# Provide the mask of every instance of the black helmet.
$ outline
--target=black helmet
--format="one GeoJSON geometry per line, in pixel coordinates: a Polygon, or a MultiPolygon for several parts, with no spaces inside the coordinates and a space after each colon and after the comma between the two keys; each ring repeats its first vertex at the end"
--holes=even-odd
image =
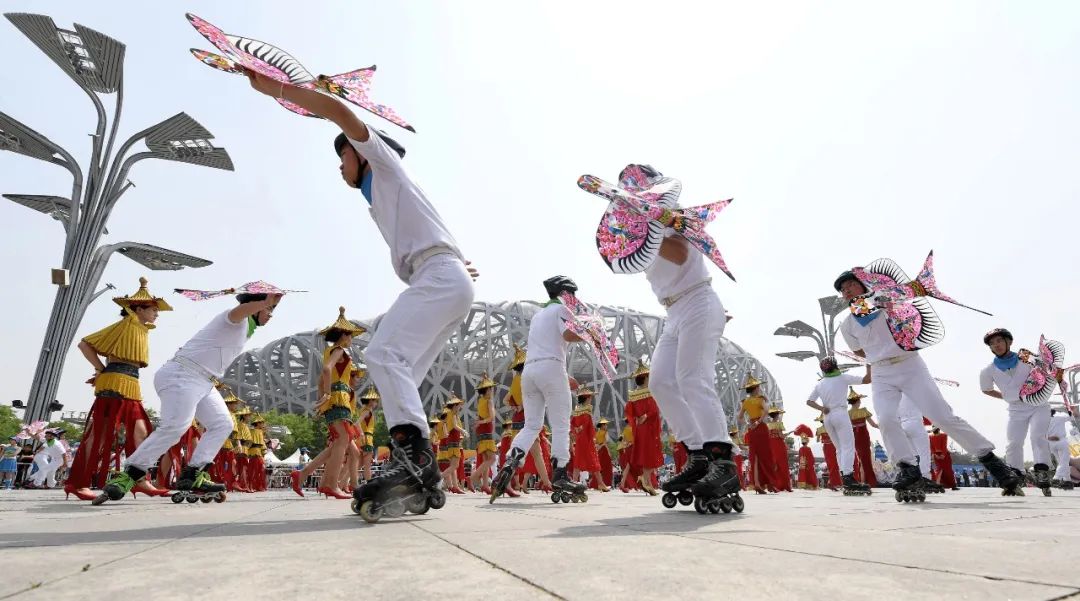
{"type": "Polygon", "coordinates": [[[996,328],[984,334],[983,339],[984,344],[989,345],[992,338],[996,336],[1000,336],[1006,340],[1011,344],[1014,339],[1010,331],[1004,328],[996,328]]]}
{"type": "Polygon", "coordinates": [[[820,370],[823,374],[827,374],[838,370],[838,366],[837,362],[835,358],[831,356],[828,356],[820,360],[819,365],[820,370]]]}
{"type": "MultiPolygon", "coordinates": [[[[852,280],[857,281],[862,284],[850,269],[840,274],[834,282],[834,289],[840,293],[842,285],[846,282],[852,280]]],[[[864,287],[865,290],[865,284],[864,287]]]]}
{"type": "Polygon", "coordinates": [[[574,293],[578,290],[576,283],[570,278],[566,276],[558,275],[545,280],[543,284],[550,298],[557,298],[563,291],[574,293]]]}

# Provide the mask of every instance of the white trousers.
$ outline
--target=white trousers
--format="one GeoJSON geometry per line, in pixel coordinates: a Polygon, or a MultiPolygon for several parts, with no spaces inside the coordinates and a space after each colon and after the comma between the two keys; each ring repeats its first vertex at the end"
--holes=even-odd
{"type": "Polygon", "coordinates": [[[56,486],[56,473],[62,462],[49,454],[47,450],[42,450],[35,454],[33,461],[37,467],[37,471],[33,474],[32,483],[36,486],[46,485],[51,488],[56,486]]]}
{"type": "Polygon", "coordinates": [[[1070,466],[1070,453],[1067,441],[1054,441],[1049,443],[1050,449],[1057,461],[1057,467],[1053,479],[1069,481],[1071,479],[1070,466]]]}
{"type": "Polygon", "coordinates": [[[364,355],[368,370],[382,398],[382,407],[388,428],[406,424],[416,425],[425,438],[429,436],[428,422],[419,393],[419,386],[452,334],[460,328],[471,307],[474,293],[473,284],[463,263],[453,254],[431,256],[411,277],[408,288],[402,292],[381,319],[364,355]]]}
{"type": "Polygon", "coordinates": [[[922,358],[916,354],[899,363],[891,365],[874,365],[872,385],[873,403],[884,442],[893,464],[903,462],[915,465],[917,453],[901,426],[898,410],[902,395],[906,395],[912,404],[923,414],[968,452],[977,457],[982,457],[996,447],[964,420],[955,415],[932,378],[922,358]]]}
{"type": "Polygon", "coordinates": [[[564,362],[556,360],[541,360],[526,364],[522,374],[522,388],[525,423],[522,429],[515,435],[511,446],[527,454],[543,426],[546,411],[551,429],[551,455],[564,467],[569,460],[569,431],[572,403],[567,371],[564,362]]]}
{"type": "Polygon", "coordinates": [[[1022,470],[1024,469],[1024,437],[1029,437],[1033,453],[1034,463],[1050,465],[1050,451],[1047,436],[1050,419],[1050,409],[1048,404],[1034,406],[1018,401],[1008,403],[1007,443],[1005,454],[1005,461],[1009,466],[1022,470]]]}
{"type": "Polygon", "coordinates": [[[842,474],[854,474],[855,443],[852,424],[847,412],[837,409],[825,415],[824,426],[836,450],[840,470],[842,474]]]}
{"type": "Polygon", "coordinates": [[[226,405],[220,394],[205,377],[197,375],[175,362],[169,361],[154,374],[154,386],[161,403],[159,425],[127,459],[126,464],[145,470],[154,465],[188,430],[196,418],[205,430],[187,464],[201,468],[211,463],[232,431],[233,423],[226,405]]]}
{"type": "Polygon", "coordinates": [[[917,419],[901,419],[901,426],[909,442],[915,451],[918,458],[918,463],[923,476],[929,478],[931,473],[931,459],[929,439],[929,435],[926,431],[921,418],[917,419]]]}
{"type": "Polygon", "coordinates": [[[672,433],[691,450],[700,450],[705,442],[730,442],[725,412],[716,390],[716,376],[715,365],[718,349],[726,324],[725,311],[719,298],[710,286],[704,286],[681,298],[668,308],[663,331],[653,351],[650,381],[650,388],[664,418],[672,428],[672,433]]]}

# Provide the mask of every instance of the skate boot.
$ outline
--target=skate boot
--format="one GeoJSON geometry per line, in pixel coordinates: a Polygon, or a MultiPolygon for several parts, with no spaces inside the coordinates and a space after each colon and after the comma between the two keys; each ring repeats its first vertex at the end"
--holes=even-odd
{"type": "Polygon", "coordinates": [[[691,451],[683,445],[688,454],[688,459],[682,470],[660,486],[664,492],[675,494],[683,505],[690,505],[693,501],[693,494],[688,490],[708,473],[709,461],[708,456],[704,450],[691,451]]]}
{"type": "Polygon", "coordinates": [[[895,491],[895,498],[897,502],[925,502],[925,491],[923,487],[923,479],[920,468],[916,465],[905,462],[899,462],[897,465],[899,472],[893,485],[895,491]]]}
{"type": "Polygon", "coordinates": [[[929,493],[937,494],[941,494],[945,492],[944,486],[925,477],[922,478],[922,484],[925,491],[929,493]]]}
{"type": "Polygon", "coordinates": [[[127,466],[123,472],[115,472],[110,475],[105,486],[102,488],[102,492],[92,501],[93,505],[98,506],[110,500],[115,501],[121,500],[137,483],[145,477],[146,473],[145,471],[133,466],[127,466]]]}
{"type": "Polygon", "coordinates": [[[869,496],[872,492],[869,486],[856,480],[853,473],[842,474],[843,490],[844,496],[869,496]]]}
{"type": "Polygon", "coordinates": [[[586,488],[583,484],[571,481],[568,477],[565,466],[559,466],[557,458],[551,457],[552,486],[553,490],[551,497],[552,503],[582,503],[587,502],[588,498],[585,492],[586,488]]]}
{"type": "Polygon", "coordinates": [[[1047,464],[1037,463],[1033,467],[1035,486],[1041,489],[1044,496],[1051,496],[1051,475],[1049,467],[1047,464]]]}
{"type": "Polygon", "coordinates": [[[525,456],[525,452],[513,446],[503,466],[492,481],[489,504],[493,504],[494,500],[505,493],[509,487],[513,478],[514,474],[524,460],[525,456]]]}
{"type": "MultiPolygon", "coordinates": [[[[718,442],[706,442],[703,446],[703,450],[709,462],[706,475],[690,487],[691,494],[695,497],[694,502],[695,510],[700,514],[710,513],[715,514],[720,512],[729,513],[734,509],[738,514],[744,510],[744,500],[739,496],[740,484],[734,463],[731,459],[732,447],[730,443],[718,442]]],[[[667,493],[661,502],[670,509],[679,499],[667,493]]]]}
{"type": "Polygon", "coordinates": [[[440,488],[441,478],[429,438],[423,436],[416,426],[408,424],[393,427],[390,432],[392,449],[391,456],[380,475],[353,490],[352,510],[369,523],[375,523],[384,516],[399,517],[407,511],[416,514],[424,514],[430,509],[440,509],[445,505],[446,495],[440,488]]]}
{"type": "Polygon", "coordinates": [[[1002,496],[1025,496],[1023,489],[1024,480],[1017,475],[1016,471],[1007,466],[1003,461],[992,452],[988,452],[985,456],[979,458],[979,460],[985,468],[997,481],[1002,490],[1002,496]]]}
{"type": "Polygon", "coordinates": [[[182,502],[195,503],[199,501],[205,503],[216,502],[220,503],[226,500],[226,487],[222,484],[213,482],[205,468],[187,465],[178,478],[176,484],[177,491],[171,495],[172,502],[178,504],[182,502]]]}

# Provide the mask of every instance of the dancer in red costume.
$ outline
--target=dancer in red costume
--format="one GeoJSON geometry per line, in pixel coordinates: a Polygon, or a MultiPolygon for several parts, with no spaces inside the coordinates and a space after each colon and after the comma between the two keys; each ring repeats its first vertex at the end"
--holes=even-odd
{"type": "Polygon", "coordinates": [[[871,412],[861,406],[861,400],[867,396],[856,392],[852,387],[848,395],[849,411],[849,417],[852,423],[854,434],[856,459],[855,464],[855,479],[872,487],[878,486],[873,466],[873,457],[870,438],[867,425],[878,428],[877,423],[873,420],[871,412]]]}
{"type": "Polygon", "coordinates": [[[749,449],[750,482],[757,494],[766,494],[766,492],[777,492],[778,482],[767,420],[767,400],[760,392],[761,381],[757,379],[749,373],[743,387],[748,395],[742,402],[739,414],[739,421],[744,421],[748,426],[745,438],[749,449]]]}
{"type": "Polygon", "coordinates": [[[801,424],[791,432],[800,437],[801,443],[798,453],[798,466],[797,487],[801,489],[814,490],[818,489],[818,480],[816,470],[816,460],[808,444],[814,432],[806,425],[801,424]]]}
{"type": "Polygon", "coordinates": [[[446,435],[444,441],[440,446],[440,450],[444,453],[446,467],[442,472],[442,476],[446,484],[446,491],[456,494],[465,494],[459,480],[460,470],[463,466],[463,452],[462,445],[465,432],[459,417],[459,413],[464,401],[456,396],[452,396],[446,405],[445,416],[442,420],[446,435]]]}
{"type": "Polygon", "coordinates": [[[590,480],[590,488],[601,490],[609,490],[613,485],[613,464],[612,459],[608,445],[608,428],[609,422],[606,418],[602,418],[596,423],[594,441],[600,467],[600,479],[596,481],[590,480]]]}
{"type": "Polygon", "coordinates": [[[637,388],[628,392],[626,411],[633,433],[633,453],[631,463],[640,473],[638,481],[642,489],[651,495],[656,495],[656,469],[664,465],[661,437],[661,422],[659,408],[649,388],[649,367],[641,361],[636,371],[631,374],[637,388]]]}
{"type": "Polygon", "coordinates": [[[932,429],[930,436],[930,443],[933,468],[931,474],[932,479],[943,487],[953,490],[958,490],[953,469],[951,454],[948,448],[948,436],[935,425],[932,429]]]}
{"type": "Polygon", "coordinates": [[[591,400],[594,395],[593,390],[586,388],[579,388],[577,396],[578,403],[571,415],[570,430],[573,464],[572,477],[573,481],[580,481],[579,474],[583,472],[590,474],[590,484],[600,482],[598,490],[606,493],[609,489],[603,482],[600,460],[596,446],[596,431],[592,415],[593,410],[591,400]]]}
{"type": "MultiPolygon", "coordinates": [[[[123,431],[123,451],[129,457],[153,429],[143,404],[138,372],[149,364],[148,334],[160,312],[173,310],[168,303],[148,292],[146,278],[140,278],[140,287],[135,294],[112,299],[122,307],[121,319],[108,327],[83,338],[77,347],[95,370],[95,374],[87,383],[94,386],[95,399],[88,415],[82,439],[73,459],[64,487],[65,495],[75,494],[80,500],[93,500],[96,496],[89,487],[104,485],[111,465],[119,469],[119,449],[112,451],[123,431]]],[[[156,489],[143,479],[132,490],[149,495],[167,495],[169,491],[156,489]]]]}
{"type": "Polygon", "coordinates": [[[740,489],[745,490],[749,487],[745,471],[745,451],[744,447],[741,443],[744,439],[739,433],[738,426],[732,426],[729,430],[729,435],[733,447],[732,452],[732,456],[736,466],[736,473],[739,479],[740,489]]]}
{"type": "Polygon", "coordinates": [[[484,371],[480,381],[476,386],[477,394],[477,421],[474,427],[476,435],[476,463],[470,478],[470,488],[478,489],[487,494],[491,493],[490,487],[491,469],[495,462],[497,451],[494,436],[494,425],[495,411],[493,399],[493,394],[496,384],[484,371]]]}
{"type": "Polygon", "coordinates": [[[769,409],[769,434],[775,469],[776,479],[776,489],[792,493],[792,487],[788,449],[786,439],[787,432],[785,432],[782,420],[782,414],[786,412],[778,405],[774,403],[769,409]]]}

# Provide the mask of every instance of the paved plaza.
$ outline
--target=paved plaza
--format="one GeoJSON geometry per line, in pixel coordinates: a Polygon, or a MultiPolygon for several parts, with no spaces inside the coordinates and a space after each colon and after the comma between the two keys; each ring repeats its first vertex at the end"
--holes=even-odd
{"type": "Polygon", "coordinates": [[[747,497],[744,514],[698,515],[692,508],[662,509],[658,498],[618,493],[593,494],[587,504],[555,505],[540,493],[490,506],[481,495],[453,496],[443,510],[369,525],[350,512],[348,501],[301,499],[286,491],[231,496],[225,504],[174,505],[167,499],[131,499],[97,508],[86,503],[66,502],[59,491],[2,491],[0,499],[0,599],[267,599],[582,599],[1032,599],[1079,599],[1080,493],[1004,498],[994,489],[969,489],[933,496],[923,505],[898,504],[883,488],[869,498],[848,498],[825,491],[747,497]]]}

